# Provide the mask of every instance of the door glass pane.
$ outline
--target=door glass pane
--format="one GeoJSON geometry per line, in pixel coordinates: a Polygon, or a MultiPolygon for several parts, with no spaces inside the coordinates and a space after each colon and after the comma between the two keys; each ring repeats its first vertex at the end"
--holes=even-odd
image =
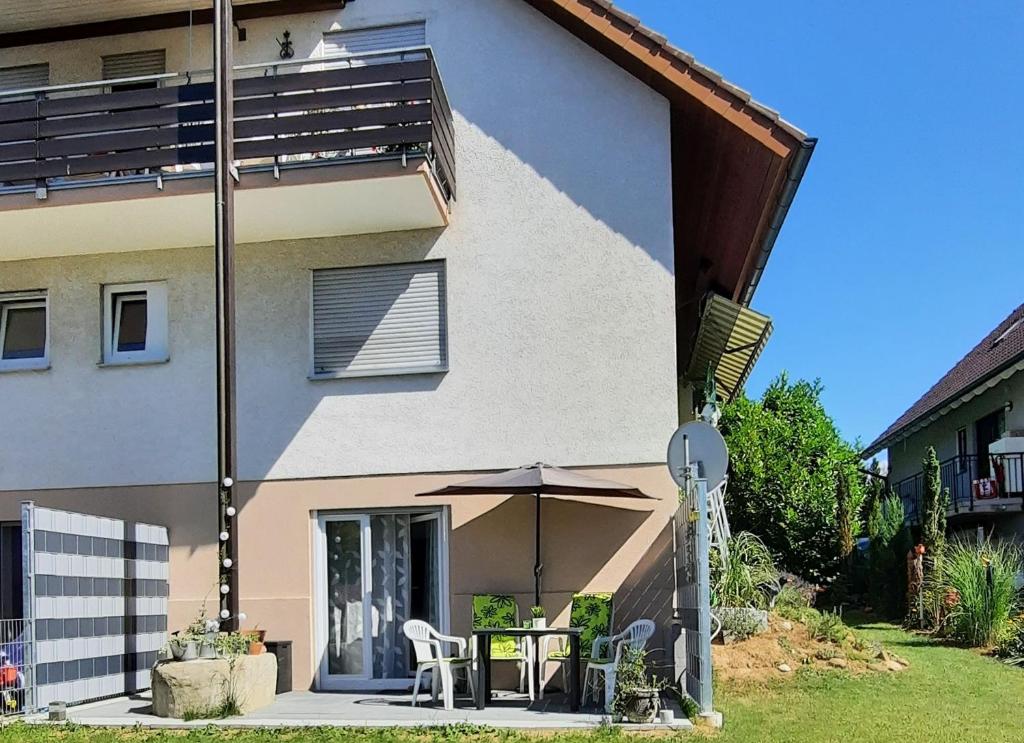
{"type": "Polygon", "coordinates": [[[146,340],[148,315],[146,294],[119,295],[115,298],[118,315],[118,330],[116,342],[118,352],[144,351],[146,347],[146,340]]]}
{"type": "Polygon", "coordinates": [[[329,675],[360,675],[364,673],[363,654],[363,604],[361,526],[360,521],[336,521],[326,523],[327,548],[328,632],[327,644],[328,670],[329,675]]]}
{"type": "Polygon", "coordinates": [[[44,307],[19,307],[15,305],[7,308],[2,358],[6,360],[37,358],[43,358],[45,354],[46,328],[46,311],[44,307]]]}
{"type": "Polygon", "coordinates": [[[407,676],[409,664],[406,639],[402,633],[402,625],[409,618],[410,590],[410,518],[408,514],[371,515],[370,521],[372,558],[371,617],[373,678],[399,678],[407,676]]]}

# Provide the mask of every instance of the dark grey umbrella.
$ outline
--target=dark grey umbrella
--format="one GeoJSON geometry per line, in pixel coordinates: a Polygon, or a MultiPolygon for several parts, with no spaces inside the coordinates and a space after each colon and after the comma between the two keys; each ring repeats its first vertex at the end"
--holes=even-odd
{"type": "Polygon", "coordinates": [[[541,580],[543,565],[541,559],[541,496],[580,496],[655,499],[638,489],[612,481],[592,477],[542,463],[538,463],[503,472],[484,476],[429,492],[418,494],[418,497],[452,495],[527,495],[535,497],[535,605],[540,606],[541,580]]]}

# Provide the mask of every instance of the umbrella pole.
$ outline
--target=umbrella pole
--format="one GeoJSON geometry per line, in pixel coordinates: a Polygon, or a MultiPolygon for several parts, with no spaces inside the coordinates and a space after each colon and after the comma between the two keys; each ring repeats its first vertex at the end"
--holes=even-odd
{"type": "Polygon", "coordinates": [[[535,599],[534,606],[541,606],[541,576],[543,567],[541,561],[541,494],[538,492],[535,497],[535,564],[534,568],[535,580],[535,599]]]}

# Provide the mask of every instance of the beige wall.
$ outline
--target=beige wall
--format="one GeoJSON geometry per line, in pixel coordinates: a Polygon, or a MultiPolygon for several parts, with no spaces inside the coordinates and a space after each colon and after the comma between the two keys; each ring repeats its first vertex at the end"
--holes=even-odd
{"type": "Polygon", "coordinates": [[[215,614],[218,608],[217,581],[217,493],[212,483],[208,485],[173,485],[169,486],[0,492],[0,521],[20,521],[20,502],[31,499],[38,505],[94,515],[168,526],[170,547],[170,571],[169,624],[172,629],[182,627],[197,614],[204,601],[208,598],[209,614],[215,614]]]}
{"type": "MultiPolygon", "coordinates": [[[[476,592],[514,593],[524,617],[533,603],[533,563],[534,515],[532,499],[499,497],[415,498],[415,494],[464,479],[472,473],[242,483],[240,487],[239,597],[249,625],[267,629],[269,638],[293,640],[295,688],[311,688],[315,673],[314,628],[313,515],[318,511],[440,506],[450,507],[450,553],[451,631],[464,636],[469,634],[471,597],[476,592]]],[[[544,499],[542,548],[545,567],[543,601],[552,624],[568,624],[571,595],[578,591],[612,591],[616,598],[616,625],[620,627],[639,616],[653,618],[664,628],[671,616],[672,580],[670,518],[678,506],[677,492],[664,465],[592,468],[581,471],[638,487],[659,500],[544,499]]],[[[170,526],[170,629],[185,625],[209,596],[208,613],[216,612],[216,520],[212,485],[0,493],[0,520],[18,519],[18,503],[28,496],[43,505],[170,526]]]]}

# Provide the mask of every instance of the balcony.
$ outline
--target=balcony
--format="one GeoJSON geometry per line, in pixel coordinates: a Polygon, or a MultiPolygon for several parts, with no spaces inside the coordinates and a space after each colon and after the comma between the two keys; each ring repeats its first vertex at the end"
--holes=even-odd
{"type": "MultiPolygon", "coordinates": [[[[239,243],[445,227],[456,191],[452,113],[429,48],[238,67],[235,81],[236,233],[239,243]]],[[[17,91],[0,96],[0,229],[5,237],[0,260],[208,245],[213,241],[212,171],[214,127],[213,85],[211,72],[192,72],[17,91]]]]}
{"type": "MultiPolygon", "coordinates": [[[[950,492],[949,517],[1016,512],[1024,511],[1024,453],[993,454],[984,459],[974,455],[963,455],[940,462],[940,477],[943,489],[950,492]],[[975,486],[976,481],[992,479],[997,486],[990,497],[983,497],[975,486]]],[[[923,472],[893,484],[893,492],[903,500],[906,521],[911,524],[919,524],[923,491],[923,472]]]]}

